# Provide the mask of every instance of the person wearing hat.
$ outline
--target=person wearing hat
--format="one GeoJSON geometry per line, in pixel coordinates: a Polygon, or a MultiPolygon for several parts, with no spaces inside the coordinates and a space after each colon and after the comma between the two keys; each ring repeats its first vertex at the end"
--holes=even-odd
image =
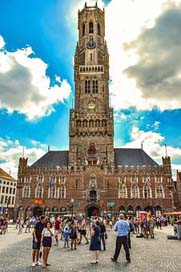
{"type": "Polygon", "coordinates": [[[122,214],[120,214],[119,219],[116,223],[114,227],[114,231],[118,232],[117,233],[116,245],[114,257],[110,259],[112,260],[110,261],[116,262],[120,252],[122,245],[123,245],[125,251],[127,262],[131,262],[129,250],[128,243],[128,235],[130,230],[130,226],[128,222],[125,219],[124,215],[122,214]]]}

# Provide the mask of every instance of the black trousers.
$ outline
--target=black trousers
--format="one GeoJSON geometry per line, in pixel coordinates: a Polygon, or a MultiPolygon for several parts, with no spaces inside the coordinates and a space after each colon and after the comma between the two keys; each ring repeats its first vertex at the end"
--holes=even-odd
{"type": "Polygon", "coordinates": [[[123,245],[125,252],[127,261],[128,260],[130,260],[130,255],[128,245],[128,240],[127,236],[117,236],[116,243],[116,247],[115,251],[114,258],[116,261],[118,257],[122,246],[123,245]]]}
{"type": "Polygon", "coordinates": [[[103,250],[106,250],[105,241],[105,233],[101,233],[101,239],[103,247],[103,250]]]}

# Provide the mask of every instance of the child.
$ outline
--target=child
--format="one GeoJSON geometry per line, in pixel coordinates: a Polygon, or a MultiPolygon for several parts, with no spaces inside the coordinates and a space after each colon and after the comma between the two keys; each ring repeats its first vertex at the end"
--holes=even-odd
{"type": "Polygon", "coordinates": [[[74,250],[72,249],[76,250],[76,245],[77,235],[77,231],[74,221],[72,221],[71,224],[70,228],[70,232],[71,246],[71,250],[74,250]]]}
{"type": "Polygon", "coordinates": [[[64,233],[64,248],[66,248],[66,244],[68,249],[69,247],[69,236],[70,230],[69,225],[67,222],[66,224],[63,231],[64,233]]]}

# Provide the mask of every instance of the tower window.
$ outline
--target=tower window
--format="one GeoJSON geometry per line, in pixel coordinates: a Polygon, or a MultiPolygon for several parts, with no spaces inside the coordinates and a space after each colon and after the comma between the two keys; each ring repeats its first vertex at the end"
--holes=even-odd
{"type": "Polygon", "coordinates": [[[91,91],[91,87],[90,80],[88,80],[88,93],[92,92],[91,91]]]}
{"type": "Polygon", "coordinates": [[[86,35],[85,34],[85,23],[83,23],[82,28],[82,36],[86,35]]]}
{"type": "Polygon", "coordinates": [[[97,24],[97,31],[98,35],[101,35],[100,26],[100,24],[97,24]]]}
{"type": "Polygon", "coordinates": [[[93,22],[89,22],[89,33],[93,33],[94,31],[93,26],[93,22]]]}
{"type": "Polygon", "coordinates": [[[91,87],[90,80],[86,80],[85,83],[85,93],[90,93],[91,91],[91,87]]]}
{"type": "Polygon", "coordinates": [[[93,80],[93,82],[92,89],[93,93],[98,93],[98,80],[93,80]]]}

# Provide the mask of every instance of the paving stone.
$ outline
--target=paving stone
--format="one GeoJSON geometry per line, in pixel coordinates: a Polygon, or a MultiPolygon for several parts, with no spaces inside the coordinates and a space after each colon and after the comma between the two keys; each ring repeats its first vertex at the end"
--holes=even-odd
{"type": "MultiPolygon", "coordinates": [[[[46,269],[47,272],[59,272],[57,271],[66,272],[90,272],[94,271],[99,272],[114,272],[118,271],[133,272],[181,272],[181,241],[173,240],[167,240],[167,234],[172,234],[172,229],[169,225],[162,230],[155,230],[155,239],[146,239],[142,238],[138,239],[135,235],[132,235],[131,263],[127,265],[125,257],[124,250],[122,249],[117,263],[113,263],[110,259],[114,254],[116,235],[113,230],[108,230],[107,250],[100,253],[100,260],[99,264],[90,264],[90,255],[89,246],[84,244],[78,246],[77,251],[72,251],[63,248],[63,241],[60,242],[59,246],[52,246],[49,258],[51,266],[46,269]]],[[[0,236],[0,272],[27,272],[31,271],[36,272],[43,271],[42,267],[31,268],[31,255],[32,235],[23,233],[22,235],[18,235],[16,230],[11,227],[8,233],[0,236]]]]}

